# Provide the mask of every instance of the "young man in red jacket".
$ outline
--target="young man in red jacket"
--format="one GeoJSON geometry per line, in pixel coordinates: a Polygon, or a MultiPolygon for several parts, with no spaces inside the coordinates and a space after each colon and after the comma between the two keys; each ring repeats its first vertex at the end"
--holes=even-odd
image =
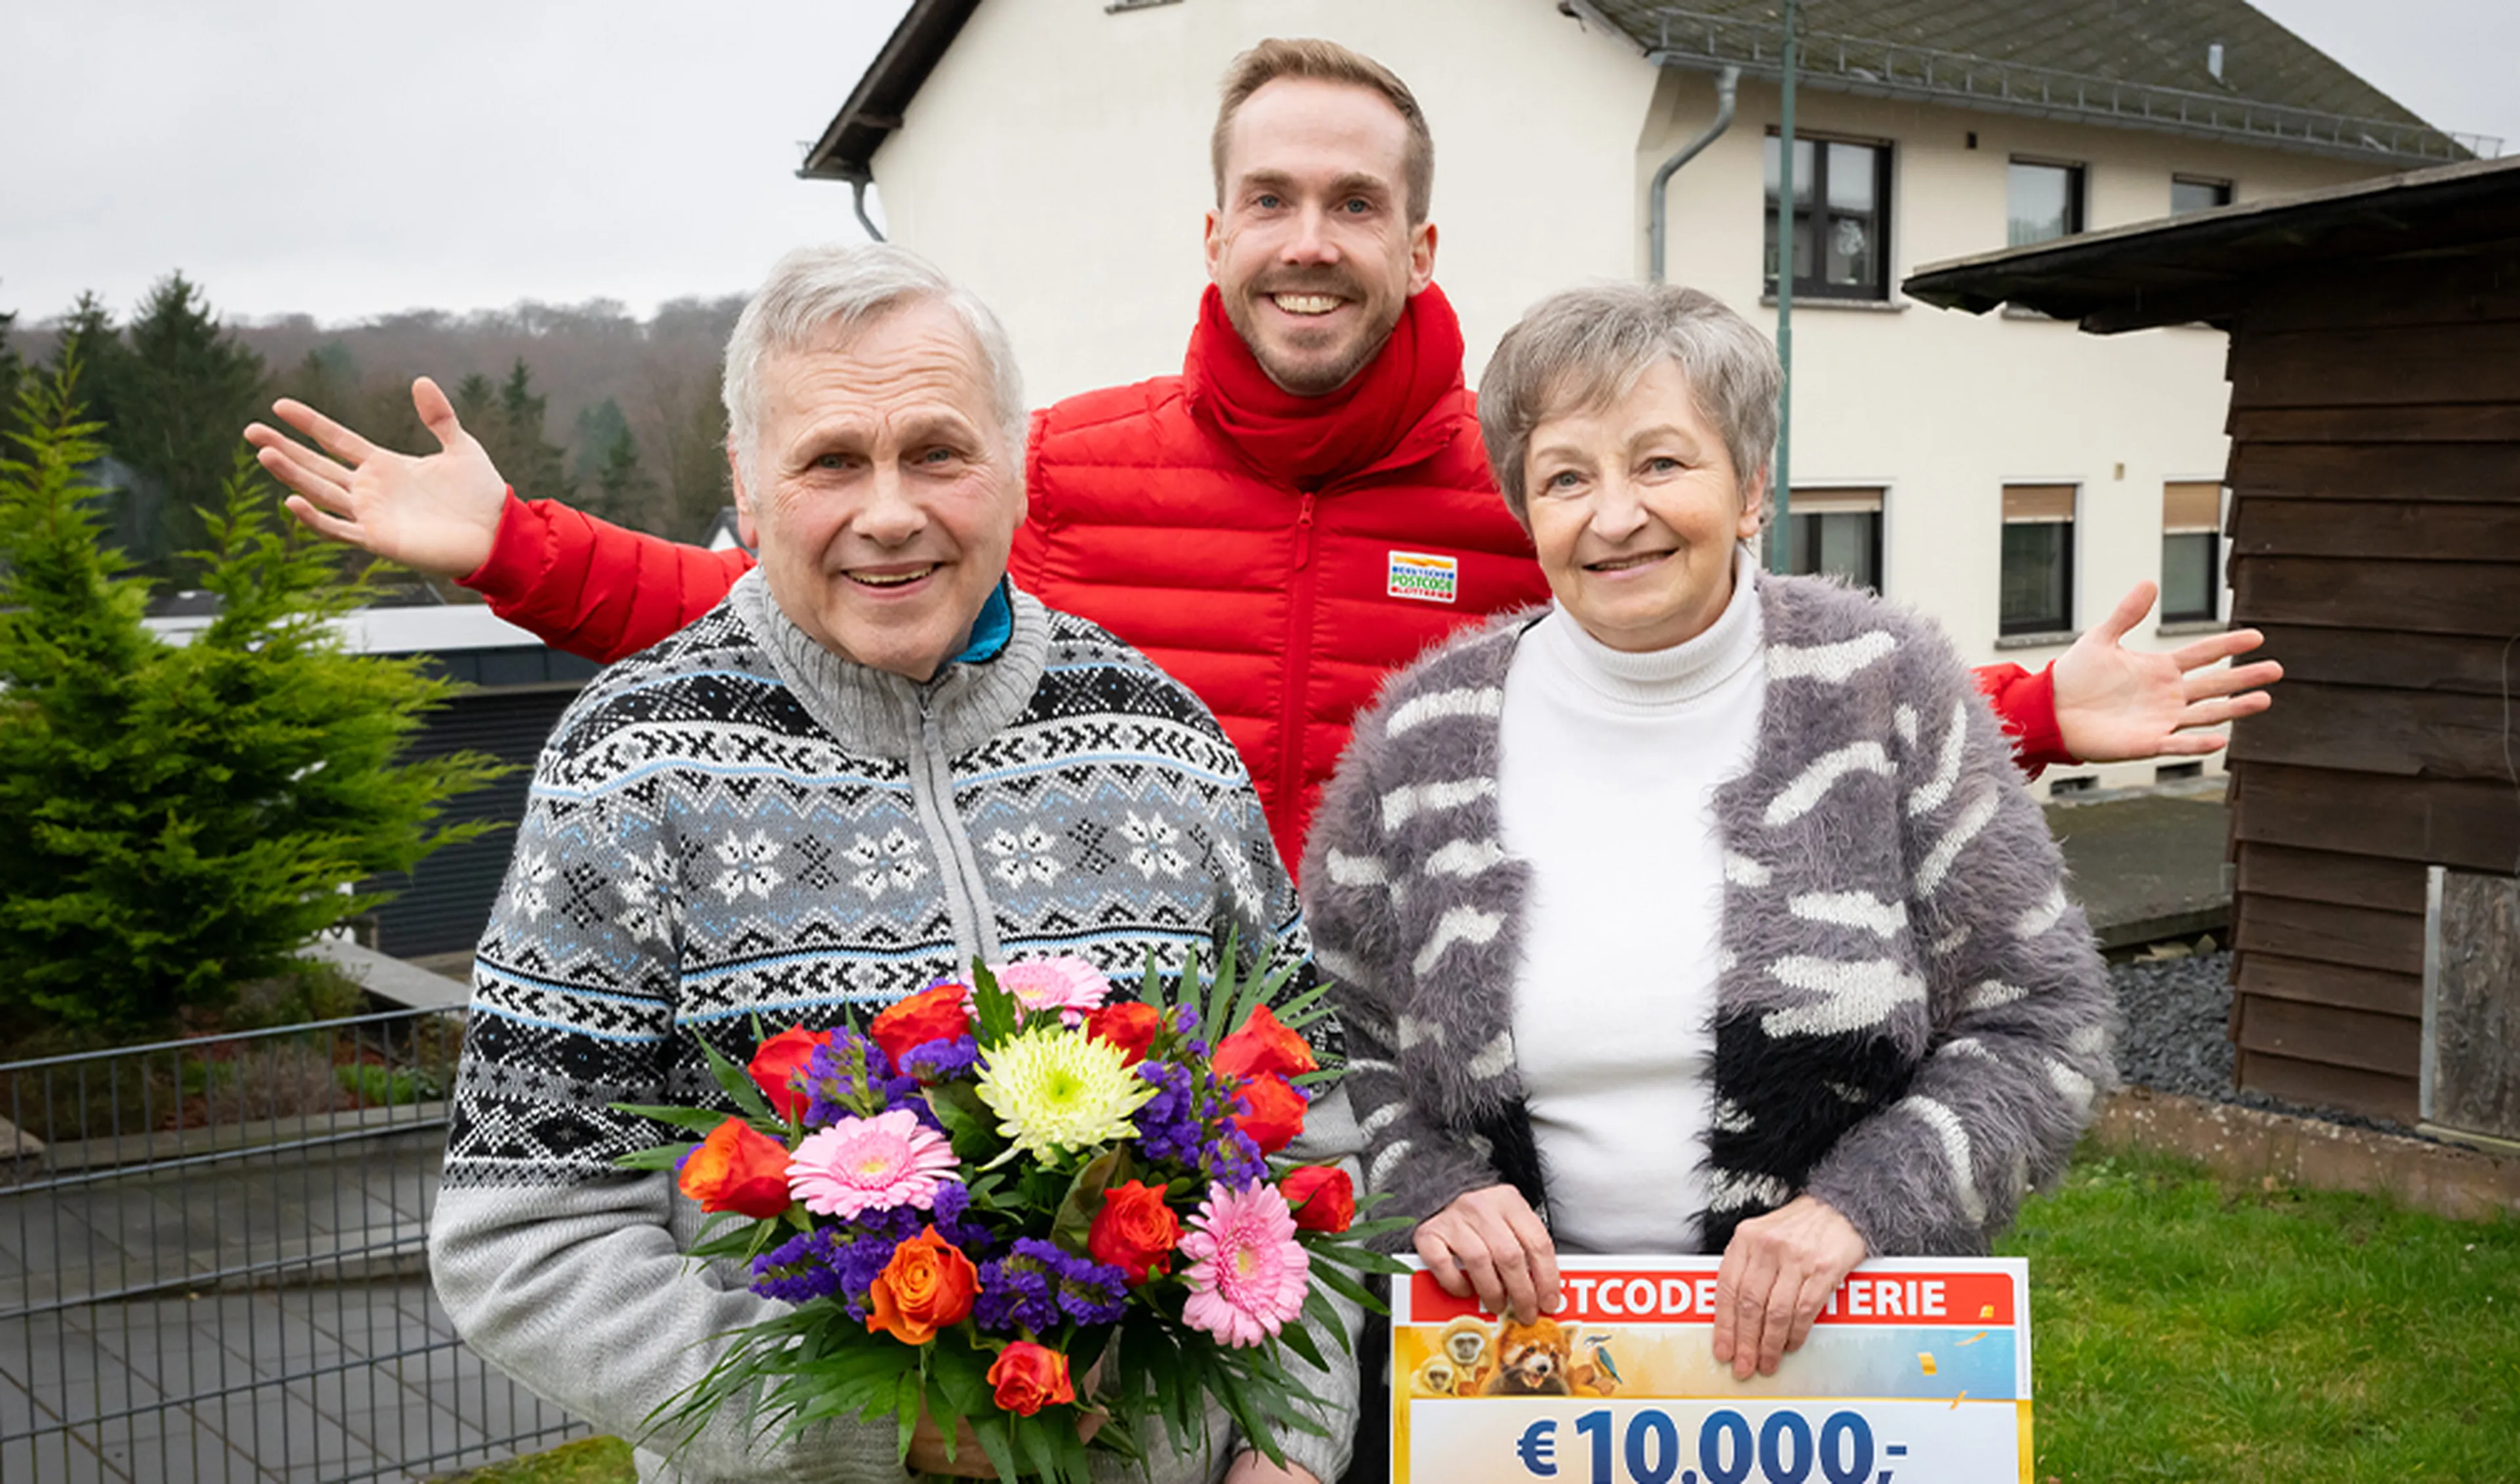
{"type": "MultiPolygon", "coordinates": [[[[1282,853],[1290,863],[1355,713],[1386,674],[1463,622],[1549,599],[1547,585],[1484,466],[1458,319],[1432,279],[1437,234],[1428,216],[1433,145],[1413,95],[1387,68],[1331,42],[1267,40],[1230,68],[1212,143],[1218,203],[1205,219],[1207,290],[1182,374],[1070,397],[1033,415],[1026,472],[1031,515],[1015,541],[1011,576],[1048,605],[1098,620],[1192,688],[1215,712],[1250,768],[1282,853]]],[[[443,451],[422,460],[382,451],[298,403],[275,410],[335,456],[327,460],[258,425],[248,431],[267,469],[297,492],[290,507],[314,529],[482,591],[497,611],[564,650],[608,661],[647,647],[711,607],[751,561],[625,531],[555,503],[512,496],[436,387],[422,380],[414,400],[443,451]]],[[[2028,765],[2210,751],[2220,740],[2191,731],[2262,708],[2275,666],[2207,667],[2259,642],[2250,632],[2214,636],[2168,655],[2125,652],[2116,641],[2148,611],[2153,589],[2144,583],[2047,672],[1993,666],[1978,675],[2028,765]]]]}

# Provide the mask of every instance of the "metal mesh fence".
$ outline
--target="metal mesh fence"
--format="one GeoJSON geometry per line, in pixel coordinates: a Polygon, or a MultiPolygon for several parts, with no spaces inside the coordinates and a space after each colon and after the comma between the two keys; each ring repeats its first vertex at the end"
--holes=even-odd
{"type": "Polygon", "coordinates": [[[340,1481],[426,1476],[584,1435],[583,1425],[484,1366],[462,1346],[426,1279],[426,1245],[463,1026],[460,1012],[400,1012],[282,1029],[0,1064],[0,1481],[340,1481]]]}

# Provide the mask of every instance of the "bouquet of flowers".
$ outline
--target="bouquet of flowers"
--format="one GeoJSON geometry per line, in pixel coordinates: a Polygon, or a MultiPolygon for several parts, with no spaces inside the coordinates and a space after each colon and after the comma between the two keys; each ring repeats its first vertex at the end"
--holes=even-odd
{"type": "Polygon", "coordinates": [[[1205,986],[1195,955],[1169,997],[1151,962],[1133,999],[1084,960],[1058,958],[973,967],[968,979],[942,979],[855,1026],[761,1036],[747,1066],[709,1051],[716,1077],[740,1112],[675,1107],[624,1108],[701,1137],[626,1155],[627,1167],[676,1170],[679,1188],[711,1215],[692,1255],[748,1262],[754,1290],[794,1307],[742,1333],[709,1374],[657,1417],[668,1434],[727,1405],[753,1408],[767,1430],[848,1417],[894,1419],[905,1460],[922,1417],[941,1430],[948,1456],[976,1444],[1001,1479],[1085,1484],[1089,1450],[1144,1458],[1159,1422],[1178,1450],[1202,1449],[1211,1399],[1261,1453],[1282,1462],[1278,1426],[1317,1433],[1282,1352],[1324,1365],[1324,1345],[1350,1345],[1331,1294],[1379,1310],[1360,1274],[1398,1270],[1363,1242],[1386,1223],[1359,1222],[1349,1175],[1334,1165],[1292,1166],[1277,1156],[1302,1131],[1309,1098],[1331,1078],[1300,1032],[1328,1013],[1319,986],[1278,1005],[1292,967],[1238,973],[1230,939],[1205,986]]]}

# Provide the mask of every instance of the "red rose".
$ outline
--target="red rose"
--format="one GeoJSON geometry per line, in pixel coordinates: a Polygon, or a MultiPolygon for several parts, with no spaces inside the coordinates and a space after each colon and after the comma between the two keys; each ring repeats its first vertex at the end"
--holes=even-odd
{"type": "Polygon", "coordinates": [[[708,1212],[731,1210],[753,1219],[773,1219],[787,1212],[792,1200],[786,1175],[790,1153],[782,1143],[759,1133],[741,1118],[728,1118],[709,1133],[700,1145],[685,1157],[677,1178],[678,1187],[708,1212]]]}
{"type": "Polygon", "coordinates": [[[1236,1115],[1233,1122],[1255,1142],[1263,1153],[1276,1153],[1302,1132],[1307,1105],[1301,1094],[1282,1078],[1274,1074],[1253,1078],[1238,1089],[1248,1110],[1236,1115]]]}
{"type": "Polygon", "coordinates": [[[1279,1021],[1266,1005],[1257,1007],[1243,1025],[1217,1045],[1212,1061],[1218,1071],[1232,1078],[1246,1079],[1266,1074],[1290,1077],[1315,1070],[1318,1064],[1311,1050],[1301,1036],[1279,1021]]]}
{"type": "Polygon", "coordinates": [[[1102,1193],[1103,1207],[1095,1217],[1088,1235],[1088,1251],[1095,1261],[1123,1269],[1132,1284],[1143,1283],[1150,1273],[1169,1273],[1170,1255],[1183,1235],[1176,1215],[1164,1202],[1162,1187],[1132,1181],[1108,1187],[1102,1193]]]}
{"type": "Polygon", "coordinates": [[[1088,1035],[1113,1044],[1126,1052],[1125,1064],[1134,1065],[1143,1060],[1154,1037],[1163,1024],[1161,1012],[1147,1003],[1132,1001],[1104,1007],[1086,1015],[1085,1026],[1088,1035]]]}
{"type": "Polygon", "coordinates": [[[1066,1356],[1031,1341],[1017,1341],[1008,1346],[986,1372],[986,1379],[994,1388],[994,1400],[1002,1410],[1029,1417],[1039,1412],[1045,1405],[1073,1403],[1075,1399],[1066,1356]]]}
{"type": "Polygon", "coordinates": [[[930,1041],[954,1039],[968,1033],[971,1022],[965,1002],[969,987],[950,979],[899,1001],[875,1016],[867,1031],[897,1066],[908,1052],[930,1041]]]}
{"type": "Polygon", "coordinates": [[[781,1119],[791,1119],[799,1116],[809,1100],[797,1085],[814,1051],[826,1044],[828,1034],[809,1032],[800,1026],[784,1031],[761,1043],[747,1066],[751,1076],[781,1119]]]}
{"type": "Polygon", "coordinates": [[[869,1332],[887,1332],[907,1345],[922,1345],[938,1331],[960,1322],[971,1309],[978,1290],[977,1270],[960,1249],[945,1241],[931,1225],[917,1237],[898,1243],[885,1269],[871,1283],[869,1332]]]}
{"type": "Polygon", "coordinates": [[[1352,1182],[1345,1171],[1335,1166],[1304,1166],[1289,1172],[1280,1184],[1281,1192],[1293,1212],[1298,1229],[1328,1233],[1343,1233],[1352,1225],[1356,1210],[1352,1182]]]}

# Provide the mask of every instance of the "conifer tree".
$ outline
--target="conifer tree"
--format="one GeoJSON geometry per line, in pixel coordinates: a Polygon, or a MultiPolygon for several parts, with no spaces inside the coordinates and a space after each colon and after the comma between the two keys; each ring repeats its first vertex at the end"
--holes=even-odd
{"type": "Polygon", "coordinates": [[[122,334],[127,352],[118,362],[104,437],[112,452],[161,498],[157,530],[144,533],[140,561],[150,574],[188,580],[198,574],[198,564],[187,556],[202,544],[204,513],[218,509],[239,429],[259,408],[267,376],[262,359],[219,326],[200,289],[178,272],[158,283],[122,334]]]}
{"type": "Polygon", "coordinates": [[[400,765],[399,746],[447,691],[409,662],[346,654],[330,623],[363,595],[334,582],[325,552],[284,517],[248,458],[234,459],[200,562],[223,608],[208,629],[181,648],[158,641],[140,620],[146,588],[102,536],[84,474],[100,448],[73,402],[74,359],[57,377],[24,379],[16,457],[0,459],[0,1011],[87,1024],[160,1028],[181,1008],[218,1005],[241,983],[278,971],[312,935],[372,902],[345,890],[480,829],[430,830],[438,805],[498,772],[473,753],[400,765]]]}
{"type": "Polygon", "coordinates": [[[614,523],[644,530],[653,528],[652,508],[654,485],[641,463],[636,439],[616,400],[609,397],[581,411],[576,427],[577,452],[572,474],[579,487],[590,491],[584,505],[589,512],[614,523]]]}

